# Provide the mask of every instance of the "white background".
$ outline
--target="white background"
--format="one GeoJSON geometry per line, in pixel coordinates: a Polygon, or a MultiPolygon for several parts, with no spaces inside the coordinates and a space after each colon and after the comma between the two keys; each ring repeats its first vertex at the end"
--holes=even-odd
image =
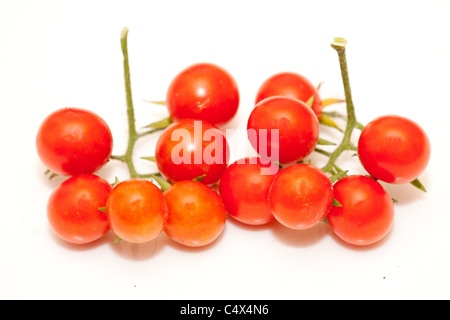
{"type": "MultiPolygon", "coordinates": [[[[0,0],[0,105],[1,109],[0,224],[0,298],[11,299],[365,299],[450,299],[450,251],[448,165],[448,132],[450,117],[450,1],[444,1],[288,1],[197,1],[136,1],[47,1],[0,0]],[[432,146],[431,162],[420,178],[429,191],[425,194],[410,186],[383,186],[398,200],[393,231],[380,244],[367,248],[354,248],[339,241],[324,223],[307,231],[292,231],[275,223],[265,227],[247,227],[228,220],[224,234],[212,245],[202,249],[189,249],[177,245],[164,234],[146,245],[112,244],[113,233],[92,245],[74,246],[63,243],[52,232],[46,219],[46,202],[51,192],[64,179],[59,177],[49,181],[35,150],[35,134],[44,116],[59,108],[69,106],[92,109],[108,122],[115,138],[114,154],[124,152],[126,137],[125,100],[120,33],[124,25],[129,27],[129,48],[132,82],[138,127],[167,116],[165,108],[144,102],[148,100],[164,100],[167,87],[176,73],[191,64],[204,61],[219,64],[233,74],[239,86],[241,99],[238,117],[228,125],[233,128],[244,128],[258,87],[268,76],[281,71],[293,71],[306,75],[315,85],[324,80],[321,97],[344,97],[337,55],[329,45],[336,35],[348,39],[347,54],[354,101],[358,120],[365,124],[375,117],[390,113],[404,115],[418,122],[428,133],[432,146]]],[[[140,172],[155,171],[155,166],[138,160],[140,156],[152,156],[157,135],[140,141],[135,152],[140,172]]],[[[112,182],[116,175],[122,180],[127,178],[126,169],[116,162],[111,162],[98,173],[112,182]]],[[[232,146],[234,160],[249,146],[244,138],[232,146]]],[[[360,170],[355,158],[344,156],[340,166],[360,170]]],[[[322,133],[339,141],[340,133],[326,128],[322,133]]],[[[329,107],[345,113],[345,104],[329,107]]],[[[319,163],[325,159],[313,154],[311,158],[319,163]]]]}

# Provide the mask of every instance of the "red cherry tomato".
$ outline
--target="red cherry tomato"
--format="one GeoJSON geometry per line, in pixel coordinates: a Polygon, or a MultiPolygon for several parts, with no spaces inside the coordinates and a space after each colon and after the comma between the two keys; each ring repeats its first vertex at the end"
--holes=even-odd
{"type": "Polygon", "coordinates": [[[263,163],[260,158],[247,158],[236,161],[227,168],[221,177],[219,189],[229,215],[242,223],[250,225],[262,225],[271,222],[274,218],[267,199],[270,186],[279,168],[275,164],[267,163],[263,163]]]}
{"type": "Polygon", "coordinates": [[[335,199],[340,203],[341,207],[333,205],[327,216],[329,224],[336,234],[339,237],[346,242],[355,245],[364,246],[373,244],[384,238],[390,230],[393,222],[394,214],[394,206],[391,197],[377,181],[369,177],[360,175],[353,175],[342,178],[333,185],[335,199]]]}
{"type": "Polygon", "coordinates": [[[238,109],[239,103],[239,94],[237,85],[234,79],[227,71],[216,65],[205,63],[200,63],[188,67],[175,77],[169,86],[166,99],[168,110],[171,117],[174,121],[178,121],[182,119],[190,119],[203,120],[211,123],[215,125],[221,125],[231,120],[235,115],[238,109]]]}
{"type": "Polygon", "coordinates": [[[111,132],[105,121],[97,115],[91,111],[73,108],[65,108],[56,111],[49,115],[43,122],[38,131],[36,139],[36,145],[38,154],[41,160],[46,167],[55,173],[62,175],[74,175],[84,173],[91,173],[95,172],[99,169],[109,160],[112,150],[113,141],[111,132]]]}
{"type": "Polygon", "coordinates": [[[149,181],[144,179],[130,179],[122,182],[115,186],[107,200],[106,211],[111,227],[115,234],[123,240],[133,243],[142,243],[150,241],[157,237],[161,233],[164,228],[167,214],[164,199],[162,192],[156,185],[149,181]]]}
{"type": "Polygon", "coordinates": [[[269,193],[269,202],[276,220],[287,227],[298,230],[302,230],[310,228],[316,225],[324,219],[331,206],[333,198],[332,184],[324,172],[312,165],[306,164],[294,164],[282,170],[273,181],[269,193]]]}
{"type": "Polygon", "coordinates": [[[277,96],[264,99],[256,105],[249,118],[247,127],[250,143],[257,151],[262,158],[266,158],[283,163],[289,163],[299,161],[303,159],[313,151],[317,144],[319,136],[319,122],[313,111],[303,102],[297,99],[285,97],[277,96]],[[278,129],[278,139],[274,139],[272,135],[278,129]]]}
{"type": "Polygon", "coordinates": [[[282,72],[269,77],[260,87],[257,93],[255,102],[256,104],[269,97],[276,96],[285,96],[298,99],[306,103],[314,95],[313,105],[311,106],[318,119],[320,120],[322,113],[322,102],[319,94],[316,88],[307,78],[299,74],[288,72],[282,72]]]}
{"type": "Polygon", "coordinates": [[[68,242],[76,244],[86,244],[94,241],[100,238],[110,229],[106,214],[98,209],[105,206],[107,198],[111,191],[111,187],[109,183],[103,179],[93,174],[81,174],[69,178],[58,186],[53,192],[48,200],[47,209],[47,214],[49,222],[52,228],[59,237],[68,242]]]}
{"type": "Polygon", "coordinates": [[[189,180],[177,182],[168,188],[164,193],[164,197],[166,201],[168,210],[168,218],[165,233],[173,240],[186,246],[195,247],[205,246],[209,244],[219,237],[224,228],[226,220],[226,211],[224,203],[218,193],[200,182],[189,180]]]}
{"type": "Polygon", "coordinates": [[[204,184],[211,184],[217,182],[220,178],[227,166],[229,155],[229,147],[226,139],[223,133],[216,127],[206,122],[196,120],[186,119],[172,124],[164,131],[157,142],[155,156],[157,165],[159,170],[170,183],[183,180],[191,180],[206,174],[202,181],[204,184]]]}
{"type": "Polygon", "coordinates": [[[425,169],[429,161],[430,155],[430,142],[424,130],[416,123],[406,118],[393,115],[386,115],[378,118],[372,121],[365,127],[361,133],[358,144],[358,155],[363,166],[370,175],[385,182],[397,184],[407,183],[416,179],[425,169]]]}

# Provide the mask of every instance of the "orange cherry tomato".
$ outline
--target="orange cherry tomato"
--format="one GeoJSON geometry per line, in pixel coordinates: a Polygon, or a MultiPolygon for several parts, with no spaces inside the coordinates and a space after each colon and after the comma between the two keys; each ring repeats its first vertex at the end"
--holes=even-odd
{"type": "Polygon", "coordinates": [[[106,209],[111,228],[119,238],[132,243],[142,243],[150,241],[154,239],[163,231],[166,220],[166,208],[162,191],[154,184],[148,180],[142,179],[130,179],[122,182],[115,186],[107,200],[106,209]]]}
{"type": "Polygon", "coordinates": [[[184,180],[175,183],[164,192],[164,196],[168,210],[168,217],[165,229],[166,234],[173,240],[186,246],[195,247],[208,245],[218,238],[224,228],[226,220],[226,211],[224,203],[218,193],[204,184],[196,181],[188,180],[184,180]]]}

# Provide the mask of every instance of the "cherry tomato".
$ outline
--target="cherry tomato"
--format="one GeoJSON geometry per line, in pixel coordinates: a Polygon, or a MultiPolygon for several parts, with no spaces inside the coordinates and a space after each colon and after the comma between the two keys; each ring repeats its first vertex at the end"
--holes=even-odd
{"type": "Polygon", "coordinates": [[[191,180],[206,174],[202,181],[204,184],[211,184],[217,182],[220,178],[227,166],[229,155],[229,147],[226,139],[223,133],[216,127],[209,123],[202,121],[187,119],[172,124],[164,131],[157,142],[155,156],[157,165],[159,170],[170,183],[183,180],[191,180]]]}
{"type": "Polygon", "coordinates": [[[302,230],[310,228],[316,225],[323,220],[331,207],[333,199],[333,194],[332,185],[329,179],[323,171],[312,165],[306,164],[294,164],[282,170],[275,178],[270,188],[269,195],[269,202],[276,220],[287,227],[298,230],[302,230]]]}
{"type": "Polygon", "coordinates": [[[314,96],[312,108],[318,119],[320,120],[322,113],[322,102],[317,89],[307,78],[300,74],[289,72],[283,72],[274,75],[265,80],[258,90],[255,102],[256,104],[269,97],[276,96],[285,96],[298,99],[306,103],[312,96],[314,96]]]}
{"type": "Polygon", "coordinates": [[[365,127],[361,133],[358,144],[358,153],[361,163],[370,175],[385,182],[397,184],[407,183],[416,179],[425,169],[429,161],[430,155],[430,142],[424,130],[416,123],[406,118],[394,115],[386,115],[378,118],[372,121],[365,127]]]}
{"type": "Polygon", "coordinates": [[[250,143],[257,151],[262,158],[266,158],[283,163],[289,163],[299,161],[303,159],[313,151],[317,144],[319,136],[319,122],[313,111],[303,102],[297,99],[279,96],[275,96],[263,100],[256,105],[249,118],[247,127],[250,143]],[[278,139],[273,137],[274,132],[278,134],[278,139]]]}
{"type": "Polygon", "coordinates": [[[150,241],[157,237],[163,231],[167,216],[165,203],[162,191],[154,184],[148,180],[142,179],[131,179],[121,182],[115,186],[107,200],[106,211],[112,229],[118,237],[128,242],[135,243],[142,243],[150,241]]]}
{"type": "Polygon", "coordinates": [[[373,244],[384,238],[390,230],[393,223],[394,213],[394,206],[391,197],[377,181],[369,177],[361,175],[350,175],[339,180],[333,185],[335,199],[340,203],[341,207],[333,205],[327,216],[329,224],[336,234],[339,237],[346,242],[355,245],[364,246],[373,244]]]}
{"type": "Polygon", "coordinates": [[[239,94],[237,85],[234,79],[227,71],[216,65],[205,63],[200,63],[188,67],[176,76],[171,83],[168,89],[166,100],[167,105],[170,116],[174,121],[178,121],[182,119],[190,119],[203,120],[211,123],[215,125],[221,125],[231,120],[235,115],[238,109],[239,103],[239,94]]]}
{"type": "Polygon", "coordinates": [[[263,163],[260,158],[255,157],[253,158],[246,158],[236,161],[227,168],[221,177],[219,189],[229,215],[242,223],[250,225],[262,225],[271,222],[274,218],[267,199],[270,186],[279,168],[275,164],[269,163],[263,163]]]}
{"type": "Polygon", "coordinates": [[[168,219],[165,229],[165,233],[173,240],[186,246],[195,247],[205,246],[217,239],[222,232],[224,228],[226,220],[226,211],[224,203],[218,193],[209,187],[199,182],[190,180],[184,180],[173,184],[164,193],[164,197],[166,201],[168,210],[168,219]]]}
{"type": "Polygon", "coordinates": [[[105,121],[96,114],[87,110],[72,108],[65,108],[56,111],[47,116],[39,128],[36,139],[36,145],[38,154],[42,162],[47,168],[55,173],[66,176],[84,173],[91,173],[95,172],[99,169],[109,160],[112,150],[113,141],[111,132],[105,121]]]}
{"type": "Polygon", "coordinates": [[[94,241],[100,238],[110,229],[106,214],[98,209],[105,206],[107,198],[111,191],[111,187],[109,183],[103,179],[93,174],[81,174],[69,178],[58,186],[53,192],[48,200],[47,209],[47,214],[50,225],[57,235],[62,239],[70,243],[79,244],[86,244],[94,241]]]}

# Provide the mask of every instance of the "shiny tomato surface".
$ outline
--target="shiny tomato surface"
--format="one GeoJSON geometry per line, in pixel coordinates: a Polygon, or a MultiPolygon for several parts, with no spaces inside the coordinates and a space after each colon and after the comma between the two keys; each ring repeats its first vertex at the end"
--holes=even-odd
{"type": "Polygon", "coordinates": [[[311,97],[314,97],[311,107],[318,118],[320,120],[322,113],[322,101],[318,91],[314,85],[305,76],[291,72],[281,72],[270,77],[264,81],[258,90],[255,101],[256,104],[269,97],[276,96],[285,96],[298,99],[306,103],[311,97]]]}
{"type": "Polygon", "coordinates": [[[109,159],[112,151],[113,141],[111,132],[105,121],[96,114],[90,111],[76,108],[65,108],[56,111],[47,116],[42,123],[38,131],[36,139],[36,146],[38,154],[44,165],[50,170],[55,173],[66,176],[87,173],[93,173],[100,169],[109,159]]]}
{"type": "Polygon", "coordinates": [[[49,222],[52,228],[58,236],[69,243],[78,244],[85,244],[90,243],[100,238],[110,229],[107,217],[105,213],[98,209],[105,207],[107,199],[111,191],[111,187],[109,183],[103,179],[93,174],[81,174],[69,178],[59,185],[52,193],[48,201],[47,208],[47,214],[49,222]]]}
{"type": "Polygon", "coordinates": [[[221,198],[218,193],[209,187],[199,182],[190,180],[186,180],[175,183],[164,192],[164,197],[166,201],[168,212],[167,224],[165,228],[165,233],[173,240],[183,245],[191,247],[199,247],[208,245],[217,239],[224,229],[227,215],[225,206],[221,198]]]}
{"type": "Polygon", "coordinates": [[[251,144],[262,158],[268,158],[274,161],[278,161],[284,164],[302,160],[312,152],[317,144],[319,136],[319,123],[317,118],[313,111],[303,102],[297,99],[287,97],[275,96],[263,100],[256,105],[249,117],[247,126],[249,139],[251,144]]]}
{"type": "Polygon", "coordinates": [[[202,121],[187,119],[172,124],[164,131],[157,142],[155,154],[156,163],[160,172],[171,183],[183,180],[190,180],[205,175],[201,182],[207,184],[217,183],[227,166],[229,155],[229,147],[225,136],[222,131],[212,124],[202,121]]]}
{"type": "Polygon", "coordinates": [[[153,240],[163,231],[166,220],[166,208],[162,191],[154,184],[148,180],[142,179],[130,179],[122,182],[115,186],[107,200],[106,209],[110,225],[115,234],[123,240],[133,243],[144,243],[153,240]]]}
{"type": "Polygon", "coordinates": [[[219,190],[228,212],[231,217],[245,224],[252,225],[262,225],[271,222],[274,218],[268,202],[268,197],[269,189],[279,169],[275,164],[264,162],[258,157],[246,158],[236,161],[227,168],[221,177],[219,190]]]}
{"type": "Polygon", "coordinates": [[[431,149],[430,142],[426,133],[418,124],[407,118],[395,115],[382,116],[372,121],[365,127],[361,133],[358,144],[358,155],[363,166],[371,176],[389,183],[399,184],[411,182],[417,178],[425,169],[429,163],[431,149]]]}
{"type": "Polygon", "coordinates": [[[239,93],[237,84],[233,77],[224,69],[216,65],[208,63],[198,63],[188,67],[176,76],[171,83],[168,89],[166,100],[168,110],[171,117],[175,122],[184,119],[190,119],[203,120],[211,123],[215,125],[221,125],[230,121],[236,115],[239,105],[239,93]]]}
{"type": "Polygon", "coordinates": [[[394,217],[394,207],[392,199],[382,186],[375,179],[362,175],[351,175],[338,180],[333,186],[335,199],[339,202],[341,206],[333,206],[327,215],[327,219],[331,227],[339,238],[352,245],[365,246],[373,244],[383,239],[389,232],[392,226],[394,217]]]}
{"type": "Polygon", "coordinates": [[[292,165],[282,170],[275,178],[270,188],[268,200],[274,216],[282,224],[292,229],[301,230],[310,228],[321,222],[325,217],[331,207],[333,196],[332,184],[327,176],[319,169],[313,165],[300,163],[292,165]]]}

